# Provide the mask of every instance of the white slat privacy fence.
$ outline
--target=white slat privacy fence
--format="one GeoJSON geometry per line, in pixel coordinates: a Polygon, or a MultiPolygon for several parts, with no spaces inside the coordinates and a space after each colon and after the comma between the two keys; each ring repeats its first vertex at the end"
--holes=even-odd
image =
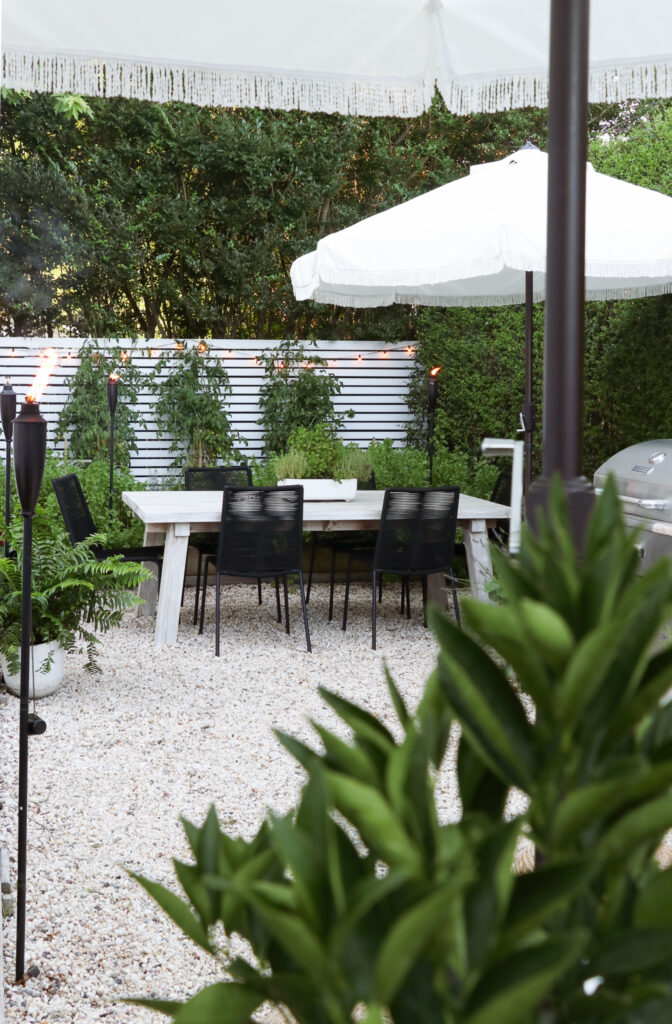
{"type": "MultiPolygon", "coordinates": [[[[396,445],[404,442],[409,415],[406,402],[410,374],[414,361],[414,347],[407,342],[387,343],[372,341],[321,341],[306,350],[329,361],[327,369],[342,381],[342,391],[334,402],[337,412],[354,409],[355,418],[345,419],[342,432],[345,441],[366,447],[372,439],[392,438],[396,445]]],[[[48,422],[48,441],[50,450],[62,454],[64,445],[55,435],[57,417],[68,396],[69,384],[79,365],[79,351],[89,341],[58,338],[0,338],[0,386],[9,377],[21,403],[40,364],[40,355],[47,346],[55,348],[60,358],[40,403],[41,410],[48,422]]],[[[221,360],[228,372],[232,391],[229,401],[231,425],[248,441],[243,453],[255,457],[260,456],[263,445],[263,433],[259,424],[259,390],[264,378],[262,355],[277,347],[278,341],[258,340],[207,340],[208,354],[221,360]]],[[[137,480],[156,481],[167,475],[176,454],[169,451],[171,438],[159,433],[153,407],[154,397],[148,390],[141,390],[138,399],[139,422],[135,426],[139,451],[132,456],[131,469],[137,480]]],[[[94,346],[103,353],[128,352],[136,368],[148,375],[154,370],[159,357],[175,347],[175,340],[133,342],[122,339],[97,339],[94,346]]],[[[188,347],[199,342],[179,340],[188,347]]],[[[105,388],[106,378],[101,374],[101,389],[105,388]]]]}

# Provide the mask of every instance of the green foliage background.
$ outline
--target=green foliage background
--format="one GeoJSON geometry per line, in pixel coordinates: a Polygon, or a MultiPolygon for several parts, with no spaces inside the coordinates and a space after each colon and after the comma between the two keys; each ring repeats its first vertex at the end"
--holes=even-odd
{"type": "MultiPolygon", "coordinates": [[[[467,173],[471,164],[503,157],[529,139],[546,148],[546,112],[532,109],[459,118],[448,113],[439,99],[418,119],[374,119],[246,109],[218,110],[113,99],[80,104],[4,91],[0,122],[0,333],[12,336],[66,334],[97,337],[342,338],[408,339],[417,341],[419,368],[410,403],[416,415],[409,440],[424,445],[423,388],[427,364],[445,366],[437,416],[437,441],[474,459],[482,435],[511,435],[517,429],[523,382],[523,309],[428,310],[399,305],[379,310],[355,310],[294,301],[289,278],[290,263],[329,233],[467,173]]],[[[672,434],[668,405],[670,298],[591,304],[586,312],[585,445],[584,471],[589,475],[610,453],[635,440],[672,434]]],[[[668,100],[589,108],[590,157],[598,170],[672,195],[672,107],[668,100]]],[[[537,363],[535,385],[540,405],[543,307],[535,313],[537,363]]]]}

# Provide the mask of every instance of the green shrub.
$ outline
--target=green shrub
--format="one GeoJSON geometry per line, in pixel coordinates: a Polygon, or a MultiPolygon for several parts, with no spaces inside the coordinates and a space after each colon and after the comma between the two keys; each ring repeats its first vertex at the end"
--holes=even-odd
{"type": "Polygon", "coordinates": [[[151,387],[158,399],[155,408],[160,432],[172,436],[171,450],[179,453],[172,466],[177,467],[215,465],[219,462],[229,463],[241,459],[237,446],[246,443],[231,427],[226,405],[231,392],[228,373],[218,360],[201,347],[185,347],[174,350],[159,360],[151,387]],[[169,377],[160,380],[158,375],[169,368],[169,377]]]}
{"type": "Polygon", "coordinates": [[[80,364],[69,384],[69,394],[57,420],[57,436],[65,440],[72,458],[79,459],[105,458],[109,453],[110,435],[110,417],[107,401],[107,380],[112,372],[118,372],[121,378],[115,415],[115,463],[128,466],[131,451],[137,451],[135,428],[139,416],[136,406],[142,378],[129,359],[124,365],[119,354],[101,352],[91,343],[87,343],[79,350],[80,364]]]}
{"type": "MultiPolygon", "coordinates": [[[[298,427],[311,428],[322,423],[333,436],[342,425],[344,416],[336,413],[333,403],[334,397],[341,392],[341,381],[333,374],[325,372],[328,361],[308,351],[303,344],[284,340],[274,349],[266,353],[263,358],[266,377],[260,389],[259,404],[261,415],[259,422],[264,430],[264,455],[281,454],[287,450],[291,433],[298,427]]],[[[350,419],[354,414],[350,409],[346,414],[350,419]]]]}
{"type": "Polygon", "coordinates": [[[368,453],[354,445],[344,445],[341,439],[335,437],[327,425],[321,423],[311,427],[296,427],[289,436],[287,451],[273,460],[273,468],[277,479],[331,478],[335,480],[339,480],[356,477],[358,480],[367,481],[371,474],[371,465],[368,453]]]}

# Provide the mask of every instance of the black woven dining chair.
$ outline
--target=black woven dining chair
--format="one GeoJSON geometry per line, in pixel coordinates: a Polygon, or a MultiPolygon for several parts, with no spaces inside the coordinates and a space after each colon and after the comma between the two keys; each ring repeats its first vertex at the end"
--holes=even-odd
{"type": "Polygon", "coordinates": [[[460,492],[458,487],[448,486],[432,488],[390,488],[386,490],[375,548],[352,548],[348,559],[342,629],[346,630],[352,560],[369,561],[372,573],[372,648],[376,650],[376,602],[377,584],[381,575],[386,573],[402,577],[402,582],[413,577],[421,579],[423,584],[423,605],[426,605],[426,579],[429,574],[444,573],[449,577],[456,620],[460,623],[459,607],[452,564],[460,492]]]}
{"type": "Polygon", "coordinates": [[[228,487],[224,489],[220,531],[216,556],[207,556],[205,560],[200,615],[199,633],[203,632],[205,598],[209,567],[215,568],[215,607],[216,657],[220,652],[220,598],[222,577],[283,579],[286,633],[290,633],[287,575],[298,575],[307,647],[310,653],[311,647],[302,569],[303,527],[303,488],[300,484],[291,486],[250,488],[242,487],[228,487]]]}
{"type": "MultiPolygon", "coordinates": [[[[70,540],[73,546],[98,532],[80,483],[76,474],[69,474],[63,477],[53,479],[52,483],[70,540]]],[[[164,549],[162,545],[118,548],[105,548],[101,545],[93,545],[91,551],[98,560],[114,555],[121,555],[124,561],[149,562],[157,566],[157,579],[160,587],[162,565],[164,549]]]]}
{"type": "MultiPolygon", "coordinates": [[[[223,491],[226,486],[252,486],[252,476],[250,467],[244,464],[230,466],[216,467],[188,467],[185,472],[185,490],[223,491]]],[[[195,626],[198,621],[199,599],[203,558],[209,556],[213,557],[217,554],[218,537],[217,533],[197,533],[190,535],[189,545],[197,550],[198,556],[193,621],[195,626]]],[[[262,604],[261,580],[258,580],[258,602],[262,604]]],[[[279,595],[277,598],[279,607],[279,595]]]]}

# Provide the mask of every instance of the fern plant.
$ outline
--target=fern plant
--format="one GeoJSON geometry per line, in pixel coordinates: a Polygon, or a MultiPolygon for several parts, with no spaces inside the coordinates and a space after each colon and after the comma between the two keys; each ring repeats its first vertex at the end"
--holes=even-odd
{"type": "MultiPolygon", "coordinates": [[[[139,583],[149,577],[149,572],[137,563],[121,561],[118,555],[98,561],[90,550],[100,538],[93,537],[73,548],[65,533],[55,528],[53,519],[38,507],[34,520],[32,559],[32,620],[31,643],[38,644],[56,640],[65,651],[85,650],[86,656],[85,669],[97,671],[96,650],[100,634],[119,624],[124,611],[138,603],[135,591],[139,583]]],[[[21,639],[22,555],[22,520],[15,517],[9,527],[9,540],[16,557],[0,558],[0,651],[6,658],[10,672],[18,671],[21,639]]]]}

